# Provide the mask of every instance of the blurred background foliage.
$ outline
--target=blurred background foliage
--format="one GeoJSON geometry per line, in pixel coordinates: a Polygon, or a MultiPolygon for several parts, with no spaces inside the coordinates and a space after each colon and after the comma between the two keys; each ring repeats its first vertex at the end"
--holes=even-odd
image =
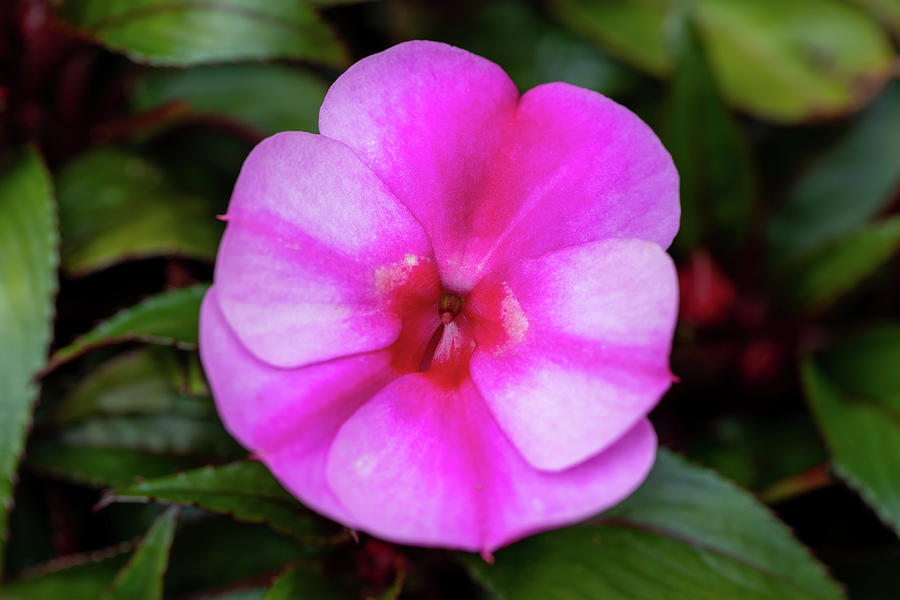
{"type": "Polygon", "coordinates": [[[229,598],[485,598],[900,598],[900,143],[900,0],[502,0],[445,2],[305,0],[9,0],[0,6],[0,434],[0,598],[229,598]],[[317,110],[331,81],[353,61],[409,38],[453,43],[501,64],[522,90],[557,79],[596,90],[637,111],[663,139],[681,173],[683,218],[673,249],[681,286],[681,309],[672,366],[681,379],[651,416],[665,447],[647,483],[622,505],[581,525],[533,537],[498,552],[494,565],[461,553],[400,547],[344,530],[304,509],[229,437],[217,418],[196,353],[198,308],[210,278],[224,210],[243,158],[257,141],[280,130],[316,130],[317,110]]]}

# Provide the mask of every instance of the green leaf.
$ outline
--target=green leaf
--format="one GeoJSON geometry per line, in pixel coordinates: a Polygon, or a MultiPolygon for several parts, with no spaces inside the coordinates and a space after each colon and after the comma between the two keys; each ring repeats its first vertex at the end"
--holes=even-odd
{"type": "Polygon", "coordinates": [[[793,417],[783,415],[751,418],[746,415],[723,416],[707,424],[708,432],[702,436],[697,436],[688,446],[691,458],[745,487],[755,491],[767,490],[787,478],[821,465],[827,458],[818,433],[806,414],[793,417]]]}
{"type": "Polygon", "coordinates": [[[101,448],[67,445],[51,440],[39,440],[29,446],[25,464],[31,468],[53,476],[97,487],[106,487],[131,484],[136,478],[150,478],[159,477],[197,466],[197,462],[179,457],[153,454],[145,451],[122,448],[101,448]]]}
{"type": "Polygon", "coordinates": [[[167,477],[140,482],[112,490],[110,501],[144,501],[151,500],[192,505],[211,512],[231,515],[238,520],[264,524],[279,532],[291,535],[300,539],[312,539],[325,535],[321,521],[282,488],[262,464],[254,461],[244,461],[216,467],[207,467],[167,477]]]}
{"type": "Polygon", "coordinates": [[[63,427],[97,416],[116,416],[138,414],[158,414],[179,415],[193,417],[216,416],[213,404],[209,398],[197,398],[185,395],[174,386],[177,367],[172,351],[152,352],[145,349],[139,349],[115,357],[103,363],[73,386],[69,392],[52,408],[49,421],[54,427],[63,427]]]}
{"type": "Polygon", "coordinates": [[[778,261],[791,260],[821,244],[851,232],[866,223],[889,205],[900,182],[900,101],[900,81],[889,84],[875,103],[852,124],[844,138],[828,150],[797,180],[781,210],[771,218],[768,235],[772,258],[778,261]]]}
{"type": "Polygon", "coordinates": [[[788,530],[750,495],[711,472],[694,466],[662,450],[646,483],[624,502],[604,515],[598,522],[563,529],[529,538],[497,553],[494,566],[471,560],[475,573],[499,598],[508,600],[597,598],[634,600],[668,598],[717,599],[823,599],[843,597],[838,585],[829,579],[824,570],[790,534],[788,530]]]}
{"type": "MultiPolygon", "coordinates": [[[[217,518],[205,518],[189,521],[186,517],[176,531],[165,579],[165,597],[180,597],[190,594],[195,597],[214,598],[225,600],[260,600],[266,592],[258,590],[261,582],[290,563],[309,561],[321,554],[322,548],[312,548],[294,539],[277,534],[264,527],[217,518]],[[246,589],[221,594],[222,587],[237,584],[246,589]]],[[[0,597],[4,600],[97,600],[128,559],[128,543],[117,547],[88,555],[77,555],[61,558],[31,571],[21,579],[0,583],[0,597]]]]}
{"type": "Polygon", "coordinates": [[[856,551],[842,552],[832,558],[830,562],[837,578],[847,587],[852,598],[863,600],[891,600],[900,588],[900,570],[896,569],[900,561],[900,543],[889,544],[877,544],[863,552],[856,551]]]}
{"type": "Polygon", "coordinates": [[[64,598],[68,600],[96,600],[103,593],[118,571],[128,561],[124,546],[89,554],[69,556],[53,561],[42,568],[36,569],[21,579],[0,584],[0,598],[7,600],[43,600],[64,598]]]}
{"type": "Polygon", "coordinates": [[[669,0],[560,0],[549,4],[558,19],[574,31],[597,43],[619,57],[640,69],[656,75],[664,75],[671,69],[671,61],[662,31],[669,4],[669,0]]]}
{"type": "Polygon", "coordinates": [[[211,393],[203,371],[202,364],[198,354],[192,353],[187,355],[187,362],[183,371],[181,371],[175,380],[178,388],[183,394],[194,397],[211,397],[211,393]]]}
{"type": "Polygon", "coordinates": [[[234,458],[246,454],[225,431],[217,419],[188,417],[183,415],[155,414],[93,418],[61,430],[55,437],[61,443],[73,446],[138,450],[158,454],[172,454],[178,456],[219,458],[223,459],[234,458]]]}
{"type": "Polygon", "coordinates": [[[297,130],[318,132],[318,112],[328,88],[326,82],[311,73],[283,65],[247,65],[226,65],[185,70],[154,70],[146,72],[136,85],[132,98],[134,109],[140,111],[151,110],[171,101],[181,101],[189,106],[188,117],[227,117],[251,127],[262,137],[282,131],[297,130]]]}
{"type": "Polygon", "coordinates": [[[67,165],[57,176],[62,244],[61,249],[63,268],[71,275],[83,275],[128,259],[171,254],[212,261],[224,227],[215,219],[216,210],[205,198],[185,193],[173,188],[159,168],[140,157],[118,149],[105,148],[85,155],[67,165]]]}
{"type": "Polygon", "coordinates": [[[245,589],[233,590],[224,591],[220,593],[209,593],[202,596],[203,600],[264,600],[269,589],[262,587],[254,587],[245,589]]]}
{"type": "Polygon", "coordinates": [[[862,11],[841,0],[698,0],[696,16],[713,69],[725,99],[735,106],[761,117],[789,123],[845,113],[867,101],[893,74],[896,56],[889,40],[877,23],[862,11]]]}
{"type": "Polygon", "coordinates": [[[807,311],[822,310],[854,287],[883,264],[900,249],[900,216],[896,216],[864,228],[834,241],[817,250],[799,264],[788,270],[786,275],[782,277],[780,286],[786,305],[794,310],[807,311]]]}
{"type": "Polygon", "coordinates": [[[0,419],[0,572],[3,566],[6,523],[12,500],[12,484],[32,413],[32,406],[39,389],[33,378],[45,362],[51,336],[55,294],[57,287],[56,218],[49,175],[39,155],[34,150],[26,150],[11,157],[0,174],[0,293],[0,419]]]}
{"type": "Polygon", "coordinates": [[[621,96],[640,78],[633,72],[592,45],[542,16],[530,3],[513,0],[502,0],[482,4],[473,18],[464,20],[448,34],[445,28],[441,30],[442,39],[496,62],[507,72],[521,90],[526,90],[548,82],[563,81],[600,92],[611,97],[621,96]]]}
{"type": "Polygon", "coordinates": [[[341,585],[333,576],[327,576],[319,569],[309,566],[299,566],[290,569],[278,577],[265,597],[265,600],[339,600],[356,596],[347,586],[341,585]]]}
{"type": "Polygon", "coordinates": [[[211,0],[200,2],[185,0],[66,0],[61,7],[60,16],[74,26],[84,31],[112,50],[121,52],[135,61],[158,65],[184,66],[204,63],[281,58],[307,59],[339,66],[347,61],[342,46],[308,3],[302,0],[286,0],[278,2],[259,2],[255,0],[211,0]]]}
{"type": "Polygon", "coordinates": [[[725,245],[734,246],[744,239],[751,219],[754,188],[749,150],[737,125],[721,102],[701,47],[686,11],[677,12],[671,31],[671,42],[675,63],[662,134],[666,146],[671,153],[679,173],[681,186],[681,226],[675,243],[680,249],[690,250],[698,243],[714,235],[725,245]]]}
{"type": "Polygon", "coordinates": [[[177,508],[171,508],[158,518],[146,535],[128,562],[118,573],[113,581],[102,596],[100,600],[158,600],[162,599],[163,583],[163,576],[166,571],[177,519],[177,508]]]}
{"type": "Polygon", "coordinates": [[[166,597],[181,597],[211,588],[218,589],[241,582],[252,583],[255,588],[262,579],[284,569],[287,564],[320,556],[323,550],[322,546],[313,546],[258,525],[238,522],[216,517],[184,524],[179,527],[171,553],[169,570],[166,575],[165,588],[166,597]]]}
{"type": "Polygon", "coordinates": [[[895,324],[869,330],[841,342],[817,356],[807,357],[801,368],[807,399],[828,447],[836,473],[858,492],[883,520],[900,535],[900,368],[900,325],[895,324]]]}
{"type": "MultiPolygon", "coordinates": [[[[842,0],[694,0],[693,15],[719,89],[729,104],[763,118],[790,123],[846,113],[867,101],[892,75],[896,58],[889,39],[875,21],[862,10],[842,0]]],[[[639,68],[656,75],[668,75],[675,63],[664,42],[669,8],[675,4],[666,0],[642,0],[635,2],[620,0],[564,0],[556,4],[556,13],[564,23],[639,68]]]]}
{"type": "MultiPolygon", "coordinates": [[[[85,458],[94,457],[98,462],[77,466],[70,460],[56,460],[46,466],[62,469],[74,478],[88,477],[94,481],[102,481],[106,477],[122,478],[129,474],[124,469],[140,466],[151,473],[160,474],[173,471],[167,465],[184,465],[184,460],[174,460],[174,456],[201,458],[234,458],[246,454],[224,430],[210,398],[189,396],[177,387],[180,375],[174,350],[157,348],[153,351],[141,349],[113,357],[85,376],[69,389],[68,393],[45,410],[41,422],[44,431],[43,441],[84,453],[85,458]],[[169,460],[151,457],[146,454],[169,454],[169,460]],[[117,459],[109,453],[113,450],[126,451],[117,459]]],[[[139,470],[130,474],[125,481],[144,474],[139,470]]]]}
{"type": "Polygon", "coordinates": [[[123,310],[66,346],[56,351],[52,356],[48,368],[55,367],[72,359],[93,348],[121,341],[135,341],[171,345],[186,349],[194,349],[198,341],[198,323],[200,306],[208,286],[204,284],[161,294],[151,297],[130,308],[123,310]]]}
{"type": "MultiPolygon", "coordinates": [[[[9,537],[6,549],[7,558],[5,566],[7,574],[18,573],[36,566],[53,558],[57,553],[54,547],[54,532],[51,512],[45,503],[47,487],[44,482],[35,478],[25,477],[18,481],[15,490],[15,500],[14,509],[10,515],[8,527],[9,537]]],[[[4,597],[2,591],[0,591],[0,598],[4,597]]]]}
{"type": "Polygon", "coordinates": [[[881,22],[890,30],[895,38],[900,38],[900,0],[852,0],[866,8],[881,22]]]}
{"type": "Polygon", "coordinates": [[[871,328],[844,339],[834,348],[817,356],[817,360],[827,372],[829,378],[841,388],[868,398],[877,398],[879,402],[900,411],[900,369],[895,368],[900,364],[900,324],[885,324],[880,326],[871,328]]]}
{"type": "Polygon", "coordinates": [[[375,0],[308,0],[311,5],[328,8],[327,7],[344,5],[349,4],[358,4],[370,2],[375,0]]]}

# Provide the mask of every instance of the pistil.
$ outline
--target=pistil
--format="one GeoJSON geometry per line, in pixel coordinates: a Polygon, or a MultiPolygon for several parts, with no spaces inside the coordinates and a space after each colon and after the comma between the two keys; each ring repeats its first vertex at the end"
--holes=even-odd
{"type": "Polygon", "coordinates": [[[462,305],[462,299],[458,296],[446,292],[441,299],[438,306],[438,311],[441,319],[441,323],[436,329],[429,340],[426,346],[421,360],[419,364],[419,370],[422,372],[429,370],[434,359],[435,353],[440,343],[444,333],[445,327],[451,323],[461,311],[462,305]]]}
{"type": "Polygon", "coordinates": [[[439,313],[443,324],[446,325],[453,321],[453,319],[460,313],[462,306],[462,299],[458,296],[449,293],[445,293],[442,298],[439,304],[439,313]]]}

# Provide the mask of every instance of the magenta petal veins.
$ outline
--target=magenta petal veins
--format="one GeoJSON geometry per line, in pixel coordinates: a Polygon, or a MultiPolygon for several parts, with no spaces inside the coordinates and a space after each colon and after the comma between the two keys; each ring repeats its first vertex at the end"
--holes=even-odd
{"type": "Polygon", "coordinates": [[[676,233],[679,219],[678,178],[669,156],[651,130],[627,109],[596,93],[557,82],[520,94],[499,66],[460,49],[433,42],[407,42],[356,63],[332,85],[320,112],[321,135],[286,132],[265,140],[249,155],[234,189],[212,287],[201,310],[201,355],[224,425],[301,501],[341,523],[397,542],[489,552],[522,536],[581,520],[618,502],[639,485],[652,465],[657,440],[645,417],[672,383],[668,362],[677,307],[677,280],[665,249],[676,233]]]}

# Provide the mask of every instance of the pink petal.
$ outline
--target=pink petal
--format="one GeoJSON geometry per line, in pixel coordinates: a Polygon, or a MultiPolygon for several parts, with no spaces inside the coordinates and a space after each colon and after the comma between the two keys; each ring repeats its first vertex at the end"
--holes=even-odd
{"type": "Polygon", "coordinates": [[[641,240],[612,239],[568,248],[533,259],[518,261],[487,275],[465,301],[465,310],[474,326],[477,348],[470,365],[473,380],[501,426],[529,462],[537,468],[549,470],[566,469],[614,443],[644,418],[672,383],[668,360],[677,312],[677,276],[671,260],[658,244],[641,240]]]}
{"type": "Polygon", "coordinates": [[[276,135],[260,143],[247,158],[235,187],[227,217],[228,226],[219,251],[215,281],[220,308],[239,339],[254,355],[273,365],[288,367],[386,347],[398,337],[402,318],[384,308],[384,297],[392,285],[406,281],[414,269],[426,269],[437,282],[429,245],[421,227],[372,172],[344,144],[313,134],[290,132],[276,135]]]}
{"type": "Polygon", "coordinates": [[[602,454],[570,470],[554,473],[538,471],[525,462],[497,425],[470,380],[455,388],[447,388],[425,374],[411,374],[394,381],[350,418],[337,435],[327,465],[327,480],[344,507],[361,529],[399,543],[489,551],[531,533],[583,519],[620,501],[641,483],[653,463],[657,441],[650,425],[642,421],[602,454]]]}
{"type": "MultiPolygon", "coordinates": [[[[320,110],[319,128],[322,134],[342,141],[353,148],[421,222],[430,237],[440,264],[471,231],[469,210],[481,199],[479,194],[490,175],[494,158],[499,153],[508,122],[513,118],[519,95],[515,85],[499,66],[474,54],[442,43],[414,41],[401,44],[359,61],[338,78],[329,91],[320,110]]],[[[442,275],[449,268],[441,263],[442,275]]]]}
{"type": "Polygon", "coordinates": [[[645,239],[667,248],[678,230],[680,213],[677,172],[667,151],[650,128],[628,109],[595,92],[563,83],[552,83],[536,87],[522,96],[515,119],[501,154],[495,158],[489,183],[472,201],[468,243],[455,260],[467,268],[459,275],[469,287],[493,268],[519,258],[532,257],[564,247],[614,237],[645,239]]]}
{"type": "Polygon", "coordinates": [[[420,221],[431,238],[443,281],[450,289],[464,294],[495,265],[572,245],[612,237],[643,238],[667,247],[677,231],[679,218],[678,178],[670,157],[652,131],[632,112],[595,92],[560,83],[541,85],[518,98],[509,78],[495,64],[457,48],[432,42],[407,42],[358,62],[335,82],[320,111],[320,131],[351,146],[420,221]]]}
{"type": "Polygon", "coordinates": [[[360,355],[297,369],[275,368],[257,359],[246,350],[227,324],[218,304],[218,286],[213,286],[204,298],[200,318],[200,355],[221,417],[228,431],[243,445],[261,458],[286,488],[310,507],[344,523],[351,524],[350,518],[333,495],[324,478],[324,467],[330,443],[341,424],[364,402],[396,376],[388,365],[391,356],[385,351],[360,355]]]}

